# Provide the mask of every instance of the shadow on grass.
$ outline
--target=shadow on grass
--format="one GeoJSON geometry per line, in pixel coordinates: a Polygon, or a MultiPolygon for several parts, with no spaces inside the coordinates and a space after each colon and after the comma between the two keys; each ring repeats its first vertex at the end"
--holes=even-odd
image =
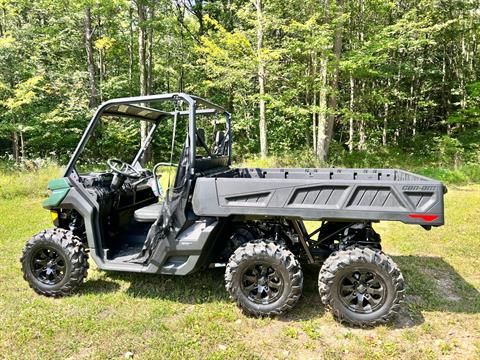
{"type": "Polygon", "coordinates": [[[120,285],[116,282],[112,281],[103,279],[89,280],[87,280],[82,286],[79,290],[79,294],[86,294],[90,293],[99,294],[111,293],[120,290],[120,285]]]}
{"type": "Polygon", "coordinates": [[[418,256],[394,256],[393,259],[400,267],[405,278],[407,286],[407,303],[411,312],[426,311],[454,312],[455,313],[480,313],[480,293],[474,286],[470,284],[449,264],[442,257],[418,256]]]}
{"type": "Polygon", "coordinates": [[[317,265],[303,265],[304,281],[303,294],[296,307],[284,315],[280,320],[289,321],[298,321],[314,319],[323,316],[326,310],[322,302],[321,302],[318,290],[318,274],[321,267],[317,265]]]}
{"type": "MultiPolygon", "coordinates": [[[[107,271],[101,279],[87,280],[81,288],[78,294],[100,294],[118,291],[120,285],[117,281],[128,282],[127,295],[138,298],[151,298],[178,302],[186,304],[198,304],[212,302],[232,303],[224,286],[224,268],[217,268],[202,271],[186,276],[179,276],[115,272],[107,271]]],[[[284,321],[305,320],[322,316],[325,310],[318,294],[317,284],[319,267],[310,265],[304,267],[304,288],[303,295],[295,308],[279,319],[284,321]]]]}
{"type": "MultiPolygon", "coordinates": [[[[460,276],[453,267],[440,257],[416,256],[393,256],[394,260],[400,267],[405,278],[407,288],[405,301],[398,316],[389,326],[396,328],[412,327],[425,322],[421,311],[432,311],[466,313],[480,313],[480,293],[460,276]]],[[[197,304],[209,302],[231,302],[225,289],[223,277],[224,269],[219,268],[202,271],[188,276],[176,276],[113,272],[107,272],[107,276],[101,279],[87,281],[79,293],[105,293],[117,291],[120,286],[115,280],[125,281],[130,284],[126,292],[133,297],[156,298],[190,304],[197,304]]],[[[304,267],[304,290],[302,298],[294,309],[280,319],[288,321],[306,320],[321,317],[325,311],[318,294],[317,285],[319,266],[308,265],[304,267]]]]}

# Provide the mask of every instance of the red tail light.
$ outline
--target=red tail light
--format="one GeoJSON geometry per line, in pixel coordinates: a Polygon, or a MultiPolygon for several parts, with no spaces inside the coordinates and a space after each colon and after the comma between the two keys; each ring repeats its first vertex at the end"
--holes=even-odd
{"type": "Polygon", "coordinates": [[[430,222],[438,219],[440,217],[437,215],[432,215],[414,214],[409,214],[408,216],[413,219],[422,219],[423,221],[430,222]]]}

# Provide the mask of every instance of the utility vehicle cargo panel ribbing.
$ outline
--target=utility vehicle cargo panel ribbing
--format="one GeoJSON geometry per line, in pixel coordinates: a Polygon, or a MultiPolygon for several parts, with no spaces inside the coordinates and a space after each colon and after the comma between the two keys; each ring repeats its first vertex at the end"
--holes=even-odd
{"type": "Polygon", "coordinates": [[[279,216],[311,220],[367,220],[372,221],[389,220],[428,226],[438,226],[444,224],[443,203],[444,186],[440,182],[402,170],[393,169],[274,169],[254,168],[256,169],[233,169],[226,173],[212,177],[204,177],[197,179],[193,200],[193,209],[198,216],[214,216],[223,217],[231,215],[251,215],[279,216]]]}

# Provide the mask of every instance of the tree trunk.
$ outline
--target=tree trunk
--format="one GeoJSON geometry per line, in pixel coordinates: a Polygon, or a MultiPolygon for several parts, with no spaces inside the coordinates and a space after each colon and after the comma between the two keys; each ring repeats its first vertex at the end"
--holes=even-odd
{"type": "MultiPolygon", "coordinates": [[[[364,150],[365,148],[366,133],[365,132],[365,121],[362,117],[359,124],[359,135],[358,150],[364,150]]],[[[364,42],[364,22],[362,21],[359,32],[358,37],[359,35],[360,46],[363,46],[364,42]]],[[[359,18],[363,20],[365,11],[365,5],[364,0],[359,0],[359,5],[360,9],[359,18]]],[[[365,94],[365,80],[361,81],[361,98],[364,98],[365,94]]]]}
{"type": "MultiPolygon", "coordinates": [[[[153,35],[154,31],[153,26],[150,26],[150,28],[148,32],[148,53],[147,60],[148,58],[147,65],[147,93],[151,95],[153,80],[153,35]]],[[[148,16],[150,21],[154,21],[153,20],[155,16],[154,2],[153,1],[149,8],[148,16]]]]}
{"type": "Polygon", "coordinates": [[[388,102],[385,102],[384,107],[384,118],[383,123],[382,140],[382,144],[383,146],[387,146],[387,136],[388,118],[389,106],[388,102]]]}
{"type": "Polygon", "coordinates": [[[359,130],[359,138],[358,149],[361,150],[365,150],[365,142],[366,138],[365,127],[365,122],[362,118],[360,121],[359,130]]]}
{"type": "Polygon", "coordinates": [[[317,137],[317,144],[316,155],[321,161],[325,162],[327,158],[327,145],[326,147],[327,140],[326,138],[327,132],[327,68],[328,62],[326,58],[322,56],[320,63],[320,78],[319,78],[321,87],[319,93],[318,99],[319,105],[318,121],[317,130],[318,130],[317,137]]]}
{"type": "MultiPolygon", "coordinates": [[[[106,71],[105,66],[105,48],[101,48],[99,49],[98,50],[98,82],[97,86],[98,90],[98,94],[99,102],[103,102],[103,84],[105,76],[106,71]]],[[[102,16],[98,15],[96,29],[102,29],[101,17],[102,16]]],[[[96,8],[97,6],[97,11],[99,11],[100,5],[99,1],[98,3],[97,1],[96,8]]],[[[99,34],[97,30],[97,36],[101,37],[101,34],[99,34]]]]}
{"type": "MultiPolygon", "coordinates": [[[[316,110],[314,110],[312,116],[312,124],[313,142],[313,146],[314,152],[316,151],[317,147],[317,129],[316,131],[317,123],[317,114],[316,110]]],[[[315,90],[313,93],[313,106],[316,107],[317,103],[317,93],[315,90]]]]}
{"type": "Polygon", "coordinates": [[[331,91],[329,99],[329,106],[330,114],[328,117],[326,133],[325,150],[324,150],[327,157],[328,155],[329,148],[333,133],[335,123],[337,106],[337,95],[339,80],[339,64],[341,56],[342,46],[343,24],[340,20],[343,14],[343,0],[336,0],[336,12],[337,22],[335,30],[335,37],[334,41],[333,52],[335,57],[333,78],[331,84],[331,91]]]}
{"type": "Polygon", "coordinates": [[[348,148],[350,153],[354,152],[353,151],[354,145],[354,119],[353,115],[354,109],[354,79],[351,73],[350,76],[350,98],[349,109],[350,113],[349,122],[349,135],[348,148]]]}
{"type": "MultiPolygon", "coordinates": [[[[170,72],[168,71],[165,72],[166,80],[167,92],[170,93],[170,87],[171,89],[170,80],[170,72]]],[[[171,65],[171,56],[170,52],[167,51],[166,58],[166,63],[167,67],[170,67],[171,65]]],[[[171,36],[167,35],[167,46],[170,46],[172,42],[171,40],[171,36]]]]}
{"type": "Polygon", "coordinates": [[[414,137],[416,136],[417,128],[417,106],[415,96],[416,96],[415,92],[415,88],[416,80],[415,75],[412,76],[412,81],[410,91],[411,104],[412,114],[412,136],[414,137]]]}
{"type": "Polygon", "coordinates": [[[133,77],[134,55],[134,46],[133,42],[134,37],[133,26],[133,4],[131,4],[129,8],[129,33],[128,54],[129,64],[128,68],[129,94],[131,97],[133,94],[133,87],[132,85],[133,81],[133,77]]]}
{"type": "Polygon", "coordinates": [[[204,29],[203,8],[203,0],[196,0],[193,9],[194,14],[197,18],[199,26],[198,35],[201,36],[204,34],[204,29]]]}
{"type": "MultiPolygon", "coordinates": [[[[184,38],[184,32],[185,28],[186,28],[184,23],[185,13],[185,7],[183,6],[178,6],[177,20],[180,25],[180,30],[179,28],[180,36],[180,47],[183,48],[185,43],[184,38]]],[[[184,68],[181,64],[177,80],[176,87],[178,92],[183,92],[184,84],[184,68]]],[[[172,40],[172,44],[176,41],[172,40]]]]}
{"type": "Polygon", "coordinates": [[[25,156],[24,141],[24,139],[23,132],[21,131],[19,131],[20,145],[20,159],[22,162],[25,156]]]}
{"type": "Polygon", "coordinates": [[[466,50],[465,39],[464,33],[463,32],[461,39],[462,56],[460,57],[461,61],[460,78],[460,86],[461,94],[462,98],[460,102],[461,109],[464,110],[466,106],[466,99],[467,95],[466,88],[465,75],[466,69],[465,60],[466,58],[468,62],[468,55],[466,50]]]}
{"type": "MultiPolygon", "coordinates": [[[[153,49],[154,29],[152,25],[151,25],[148,31],[148,35],[147,42],[148,43],[147,50],[147,75],[146,73],[147,81],[147,91],[146,89],[147,94],[152,94],[153,80],[153,49]]],[[[149,6],[147,14],[151,24],[152,23],[155,17],[155,2],[151,2],[149,6]]],[[[151,161],[153,158],[153,149],[150,144],[145,153],[145,156],[148,161],[151,161]]],[[[150,127],[147,123],[147,133],[150,129],[150,127]]]]}
{"type": "Polygon", "coordinates": [[[95,69],[95,65],[93,55],[93,51],[92,36],[93,34],[91,22],[91,10],[90,6],[86,6],[85,9],[84,19],[85,41],[85,46],[87,58],[87,64],[89,83],[90,94],[89,99],[89,108],[95,108],[98,104],[97,86],[96,82],[95,69]]]}
{"type": "MultiPolygon", "coordinates": [[[[140,91],[140,95],[143,96],[148,95],[147,69],[146,58],[146,34],[145,29],[146,11],[146,7],[143,0],[137,0],[138,24],[138,36],[139,70],[140,76],[139,81],[140,91]]],[[[148,133],[148,125],[147,121],[141,121],[141,127],[140,131],[141,139],[141,144],[145,143],[148,133]]],[[[145,152],[141,163],[147,163],[151,160],[151,156],[150,146],[145,152]]]]}
{"type": "Polygon", "coordinates": [[[415,137],[417,132],[417,106],[418,105],[414,104],[413,113],[412,131],[412,136],[415,137]]]}
{"type": "Polygon", "coordinates": [[[257,53],[258,67],[257,71],[259,87],[259,119],[260,141],[260,147],[261,157],[265,158],[268,154],[267,132],[265,95],[265,66],[263,56],[263,21],[264,23],[263,15],[262,0],[255,0],[255,4],[257,16],[257,53]]]}
{"type": "MultiPolygon", "coordinates": [[[[313,109],[312,114],[312,128],[313,148],[313,152],[316,153],[317,149],[317,112],[316,108],[317,104],[317,92],[314,86],[312,88],[313,97],[312,95],[312,105],[313,109]]],[[[317,55],[316,51],[312,51],[310,55],[309,68],[308,72],[311,79],[315,79],[316,75],[317,61],[317,55]]]]}
{"type": "Polygon", "coordinates": [[[472,37],[472,42],[471,46],[470,57],[469,66],[470,74],[473,74],[475,67],[475,66],[474,62],[477,56],[476,53],[477,46],[476,43],[476,36],[475,32],[473,32],[472,37]]]}
{"type": "Polygon", "coordinates": [[[138,17],[138,45],[139,67],[140,79],[139,77],[140,95],[143,96],[148,94],[147,86],[147,77],[146,54],[146,34],[145,29],[146,11],[145,6],[142,0],[137,1],[138,17]]]}
{"type": "Polygon", "coordinates": [[[16,130],[14,130],[13,134],[12,147],[15,163],[18,164],[20,163],[20,151],[19,140],[18,131],[16,130]]]}
{"type": "Polygon", "coordinates": [[[103,95],[102,86],[104,79],[104,49],[99,49],[98,54],[98,67],[99,79],[98,83],[99,97],[101,103],[103,100],[103,95]]]}
{"type": "MultiPolygon", "coordinates": [[[[447,119],[449,115],[450,111],[449,106],[449,97],[448,99],[447,95],[449,92],[447,85],[447,53],[446,46],[445,44],[443,49],[442,70],[442,98],[444,118],[447,119]]],[[[447,135],[451,135],[451,124],[447,122],[447,135]]]]}
{"type": "MultiPolygon", "coordinates": [[[[387,135],[388,125],[389,107],[389,103],[388,99],[386,99],[384,105],[384,117],[383,121],[382,140],[382,144],[383,146],[387,146],[387,135]]],[[[390,79],[388,79],[387,82],[385,92],[389,91],[390,89],[390,79]]]]}
{"type": "MultiPolygon", "coordinates": [[[[363,118],[360,120],[359,129],[359,138],[358,149],[361,150],[365,150],[366,144],[366,136],[365,121],[363,118]]],[[[365,94],[365,81],[361,81],[361,90],[362,98],[364,98],[365,94]]]]}
{"type": "Polygon", "coordinates": [[[181,66],[179,73],[179,75],[177,81],[177,85],[176,87],[178,92],[183,92],[185,83],[184,79],[185,73],[183,66],[181,66]]]}
{"type": "Polygon", "coordinates": [[[0,37],[3,37],[5,32],[6,32],[5,26],[6,22],[5,19],[6,15],[5,12],[5,8],[2,7],[2,18],[0,22],[0,37]]]}

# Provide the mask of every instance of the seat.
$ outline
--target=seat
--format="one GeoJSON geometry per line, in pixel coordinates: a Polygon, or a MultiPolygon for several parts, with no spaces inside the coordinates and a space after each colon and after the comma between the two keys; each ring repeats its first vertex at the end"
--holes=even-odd
{"type": "Polygon", "coordinates": [[[224,154],[225,144],[225,135],[223,131],[217,131],[215,135],[215,142],[214,151],[214,155],[222,155],[224,154]]]}
{"type": "Polygon", "coordinates": [[[161,211],[162,207],[162,203],[155,203],[135,210],[134,215],[134,219],[139,222],[154,222],[159,218],[161,211]]]}
{"type": "Polygon", "coordinates": [[[202,128],[197,128],[196,131],[196,141],[197,145],[202,145],[202,143],[205,144],[205,130],[202,128]]]}

